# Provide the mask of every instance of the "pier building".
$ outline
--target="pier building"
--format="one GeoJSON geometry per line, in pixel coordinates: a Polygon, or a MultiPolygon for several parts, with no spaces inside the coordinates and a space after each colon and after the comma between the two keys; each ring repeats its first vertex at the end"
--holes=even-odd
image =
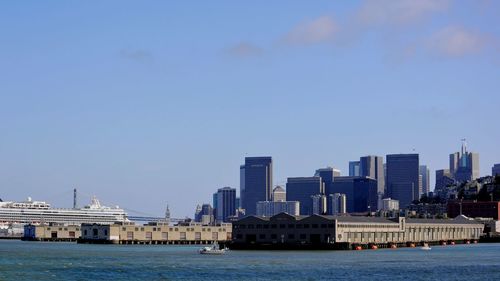
{"type": "Polygon", "coordinates": [[[121,224],[106,225],[94,224],[82,224],[81,229],[81,237],[77,242],[82,243],[123,244],[209,244],[214,241],[223,242],[231,240],[232,226],[230,223],[224,223],[212,226],[197,224],[175,225],[171,225],[159,223],[151,223],[144,225],[137,225],[133,223],[123,223],[121,224]]]}
{"type": "Polygon", "coordinates": [[[43,241],[72,242],[77,240],[80,236],[80,225],[49,224],[35,225],[28,224],[24,226],[24,232],[22,240],[35,241],[43,241]]]}
{"type": "Polygon", "coordinates": [[[358,245],[365,247],[376,245],[378,247],[393,247],[419,244],[424,242],[434,244],[451,242],[456,243],[475,241],[479,239],[483,232],[484,224],[463,216],[452,219],[411,219],[402,217],[393,219],[378,217],[332,216],[321,215],[303,216],[294,216],[284,213],[269,217],[248,216],[233,223],[233,238],[230,246],[235,249],[252,248],[252,249],[263,248],[293,249],[298,248],[339,249],[349,249],[358,245]]]}

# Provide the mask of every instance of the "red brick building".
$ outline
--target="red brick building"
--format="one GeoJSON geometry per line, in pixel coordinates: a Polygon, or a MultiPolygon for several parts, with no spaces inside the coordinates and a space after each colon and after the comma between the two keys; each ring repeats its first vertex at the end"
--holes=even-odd
{"type": "Polygon", "coordinates": [[[453,218],[461,214],[462,214],[468,217],[475,217],[492,218],[495,220],[499,220],[500,216],[500,201],[481,202],[471,201],[449,201],[447,205],[447,213],[448,217],[453,218]]]}

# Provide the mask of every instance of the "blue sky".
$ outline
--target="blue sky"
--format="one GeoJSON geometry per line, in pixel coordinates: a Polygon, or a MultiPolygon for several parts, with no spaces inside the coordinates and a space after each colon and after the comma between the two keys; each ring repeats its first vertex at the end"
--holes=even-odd
{"type": "Polygon", "coordinates": [[[1,2],[0,8],[0,199],[21,200],[28,196],[49,201],[55,206],[71,206],[71,189],[77,187],[82,193],[81,201],[88,201],[88,195],[96,194],[103,202],[161,216],[168,202],[175,217],[191,216],[197,203],[210,202],[212,192],[223,186],[239,187],[239,166],[246,156],[271,155],[274,160],[274,183],[283,184],[288,176],[309,176],[319,167],[334,166],[347,173],[348,161],[370,154],[381,155],[416,151],[431,170],[447,168],[448,154],[459,150],[461,138],[467,138],[471,150],[480,153],[481,174],[490,174],[492,164],[500,162],[498,119],[500,72],[500,3],[496,1],[382,1],[373,1],[231,1],[45,1],[1,2]]]}

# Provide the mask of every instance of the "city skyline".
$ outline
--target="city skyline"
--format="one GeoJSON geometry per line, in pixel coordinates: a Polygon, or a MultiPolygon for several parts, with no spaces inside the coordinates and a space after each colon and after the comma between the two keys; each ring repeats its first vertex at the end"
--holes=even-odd
{"type": "Polygon", "coordinates": [[[95,193],[105,205],[115,205],[160,216],[168,203],[173,217],[193,216],[196,204],[209,203],[215,190],[227,186],[240,190],[239,166],[246,156],[273,156],[273,185],[285,186],[287,177],[311,177],[315,170],[330,166],[341,170],[343,176],[348,175],[348,163],[363,156],[418,152],[420,162],[429,168],[432,191],[436,170],[449,168],[449,154],[459,150],[461,138],[467,138],[470,150],[480,154],[480,175],[490,174],[493,165],[500,162],[500,132],[494,128],[500,96],[496,93],[500,85],[497,73],[500,66],[498,1],[398,1],[396,5],[384,0],[376,7],[369,1],[318,1],[313,5],[300,1],[255,2],[251,5],[236,2],[198,3],[197,9],[185,4],[154,1],[144,5],[126,1],[56,3],[30,2],[29,6],[13,2],[0,4],[1,42],[0,53],[0,199],[21,201],[27,197],[50,202],[53,206],[72,207],[72,188],[79,189],[81,204],[95,193]]]}

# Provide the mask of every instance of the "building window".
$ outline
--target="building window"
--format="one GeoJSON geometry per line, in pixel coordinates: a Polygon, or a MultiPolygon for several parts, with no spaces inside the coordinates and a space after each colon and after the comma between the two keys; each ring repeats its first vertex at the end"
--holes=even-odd
{"type": "Polygon", "coordinates": [[[162,232],[162,240],[168,240],[168,233],[166,232],[162,232]]]}
{"type": "Polygon", "coordinates": [[[260,234],[259,237],[259,239],[265,239],[266,237],[266,235],[264,234],[260,234]]]}
{"type": "Polygon", "coordinates": [[[312,228],[318,228],[318,224],[312,224],[312,228]]]}
{"type": "Polygon", "coordinates": [[[327,228],[327,225],[325,224],[321,224],[321,228],[327,228]]]}
{"type": "Polygon", "coordinates": [[[180,240],[186,240],[186,232],[180,232],[180,240]]]}
{"type": "Polygon", "coordinates": [[[277,225],[276,224],[272,224],[271,227],[271,229],[276,229],[277,227],[277,225]]]}
{"type": "Polygon", "coordinates": [[[98,229],[93,229],[93,236],[98,236],[98,229]]]}
{"type": "Polygon", "coordinates": [[[303,225],[301,224],[297,224],[296,227],[298,229],[302,229],[303,227],[303,225]]]}
{"type": "Polygon", "coordinates": [[[218,233],[216,232],[212,232],[212,240],[218,240],[218,233]]]}
{"type": "Polygon", "coordinates": [[[255,226],[253,224],[249,224],[248,227],[248,229],[254,229],[255,226]]]}
{"type": "Polygon", "coordinates": [[[152,240],[152,232],[146,232],[145,234],[145,238],[149,240],[152,240]]]}
{"type": "Polygon", "coordinates": [[[288,228],[290,228],[291,229],[295,227],[295,225],[293,224],[288,224],[288,228]]]}
{"type": "Polygon", "coordinates": [[[201,240],[201,232],[195,232],[195,240],[199,240],[197,241],[201,240]]]}
{"type": "Polygon", "coordinates": [[[328,228],[334,228],[334,224],[328,224],[328,228]]]}
{"type": "Polygon", "coordinates": [[[288,234],[288,239],[295,239],[295,235],[293,234],[288,234]]]}
{"type": "Polygon", "coordinates": [[[304,229],[308,229],[310,227],[309,224],[305,224],[303,225],[304,229]]]}
{"type": "Polygon", "coordinates": [[[104,235],[107,236],[108,234],[108,232],[106,228],[104,231],[104,235]]]}
{"type": "Polygon", "coordinates": [[[286,225],[284,224],[280,224],[280,229],[282,229],[286,228],[286,225]]]}
{"type": "Polygon", "coordinates": [[[134,238],[134,232],[130,231],[128,231],[127,234],[127,240],[133,240],[134,238]]]}
{"type": "Polygon", "coordinates": [[[277,235],[275,234],[271,234],[271,239],[277,239],[277,235]]]}
{"type": "Polygon", "coordinates": [[[269,229],[269,225],[265,224],[264,226],[263,224],[263,229],[269,229]]]}
{"type": "Polygon", "coordinates": [[[304,240],[307,239],[306,236],[306,234],[300,234],[300,239],[304,240]]]}
{"type": "Polygon", "coordinates": [[[258,229],[262,229],[262,224],[257,224],[256,227],[258,229]]]}

